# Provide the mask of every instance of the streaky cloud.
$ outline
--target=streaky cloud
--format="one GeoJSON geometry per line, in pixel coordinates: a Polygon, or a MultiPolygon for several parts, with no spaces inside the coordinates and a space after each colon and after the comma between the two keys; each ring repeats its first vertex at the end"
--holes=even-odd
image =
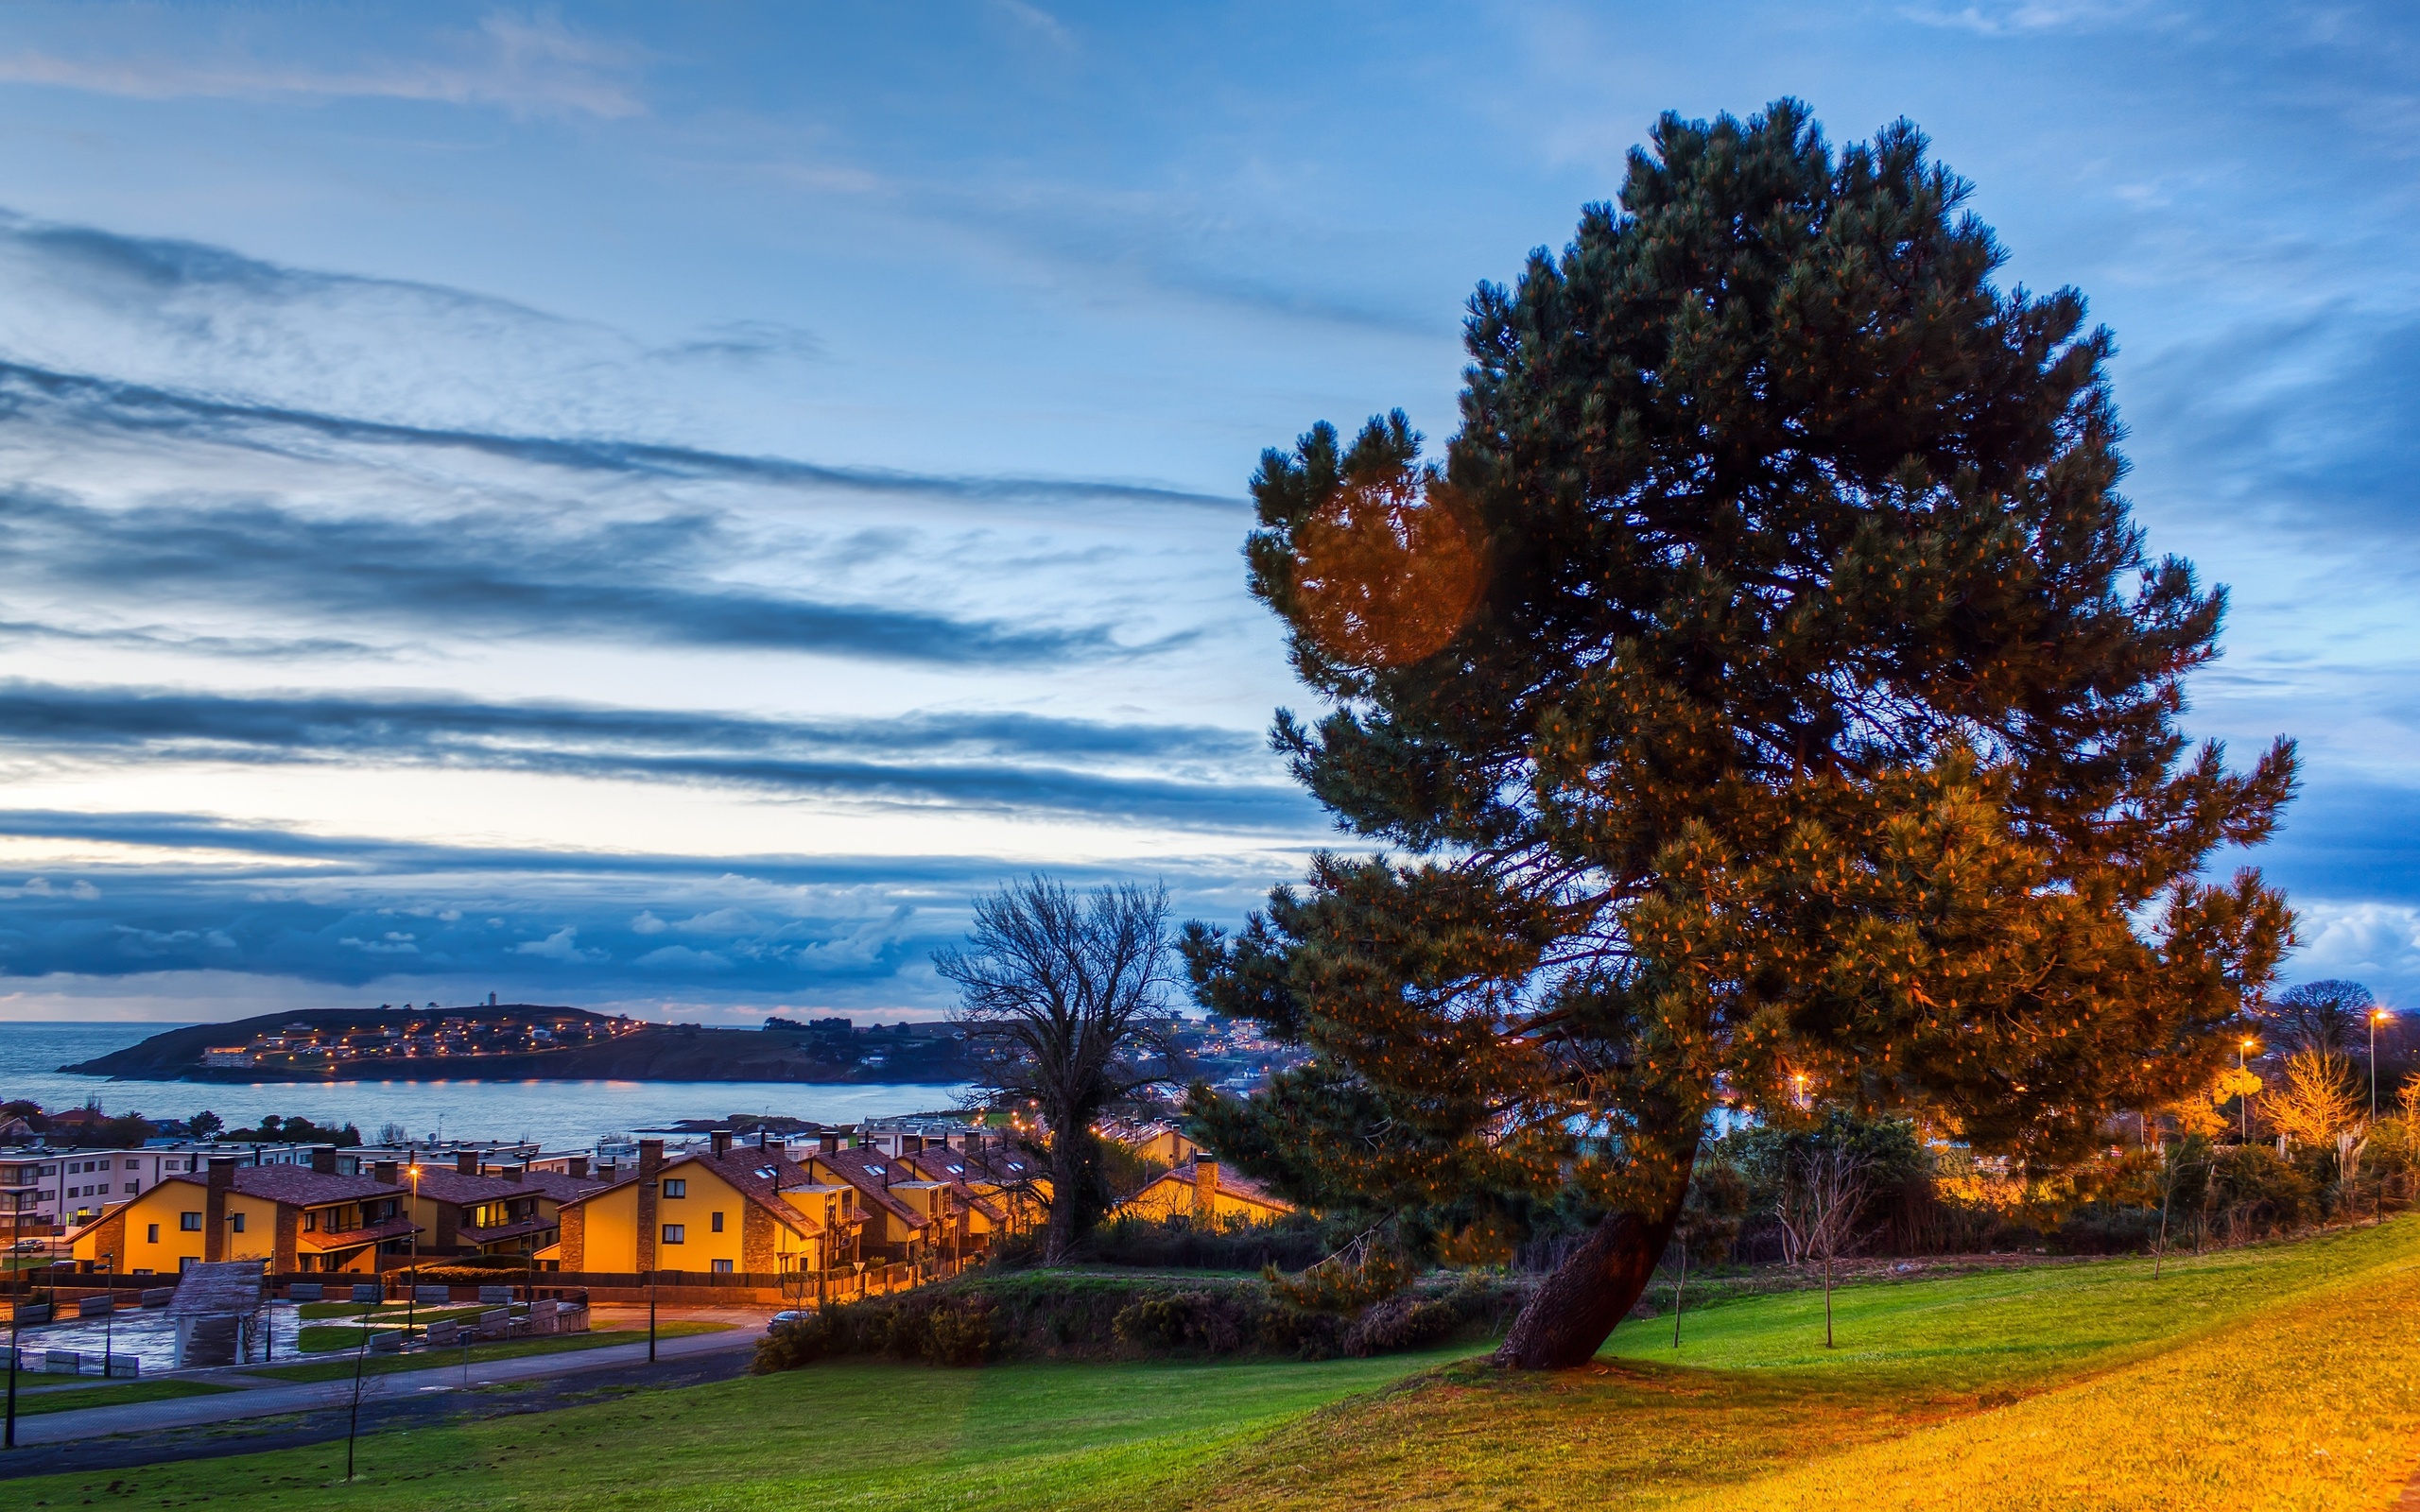
{"type": "Polygon", "coordinates": [[[1103,627],[1028,627],[875,604],[817,601],[715,579],[701,570],[742,554],[715,515],[694,513],[587,526],[566,535],[488,514],[431,520],[316,516],[267,503],[154,503],[103,509],[47,490],[0,490],[0,573],[71,585],[98,597],[164,591],[249,609],[273,605],[351,622],[378,618],[425,630],[548,638],[603,637],[635,643],[787,651],[943,665],[1042,663],[1150,654],[1185,641],[1184,634],[1128,646],[1103,627]]]}
{"type": "Polygon", "coordinates": [[[435,696],[245,696],[147,689],[78,687],[0,681],[0,748],[125,761],[187,760],[472,767],[611,780],[678,782],[872,801],[1078,813],[1107,819],[1299,832],[1313,816],[1298,789],[1249,776],[1256,742],[1236,731],[1199,727],[1116,724],[1012,713],[923,713],[890,719],[781,721],[716,714],[543,703],[498,704],[435,696]],[[1070,764],[1148,763],[1154,776],[1070,764]],[[1208,768],[1193,780],[1160,775],[1189,763],[1208,768]]]}
{"type": "Polygon", "coordinates": [[[169,434],[283,454],[291,437],[386,447],[459,450],[579,473],[683,480],[725,479],[826,491],[976,500],[1080,501],[1240,508],[1239,499],[1132,483],[1034,476],[944,474],[890,469],[833,466],[774,456],[735,454],[644,440],[503,434],[464,428],[421,426],[189,393],[167,387],[0,360],[0,421],[41,421],[41,404],[54,406],[52,422],[68,418],[86,426],[148,434],[169,434]]]}

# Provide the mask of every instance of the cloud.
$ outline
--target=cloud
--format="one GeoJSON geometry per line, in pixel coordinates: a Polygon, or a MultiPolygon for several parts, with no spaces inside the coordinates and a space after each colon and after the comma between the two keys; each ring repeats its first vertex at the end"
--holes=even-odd
{"type": "Polygon", "coordinates": [[[571,112],[613,119],[641,114],[645,109],[629,77],[641,56],[633,47],[575,33],[551,15],[516,16],[499,11],[485,18],[475,31],[441,34],[436,41],[445,59],[384,58],[363,66],[335,67],[214,51],[77,58],[29,50],[0,56],[0,81],[47,86],[141,99],[200,97],[252,99],[379,98],[469,106],[498,106],[517,114],[571,112]]]}
{"type": "Polygon", "coordinates": [[[775,359],[820,362],[826,355],[821,342],[812,333],[779,321],[752,319],[722,323],[692,338],[656,349],[656,354],[674,361],[720,360],[750,364],[775,359]]]}
{"type": "MultiPolygon", "coordinates": [[[[947,997],[926,965],[932,949],[963,934],[971,896],[1024,869],[996,856],[700,857],[415,845],[176,815],[106,815],[0,811],[0,835],[69,837],[139,848],[130,859],[50,871],[43,888],[10,881],[11,904],[0,917],[0,978],[115,978],[183,971],[240,972],[284,1002],[282,980],[348,988],[381,982],[387,997],[494,988],[527,1002],[591,1001],[601,995],[707,992],[718,1003],[804,1001],[933,1012],[947,997]],[[674,943],[666,917],[701,925],[674,943]]],[[[1238,885],[1232,856],[1160,863],[1181,912],[1231,922],[1257,901],[1257,885],[1238,885]]],[[[1132,868],[1072,865],[1053,869],[1078,886],[1130,876],[1132,868]]],[[[1299,870],[1297,861],[1271,857],[1270,878],[1299,870]]]]}
{"type": "Polygon", "coordinates": [[[2001,36],[2099,31],[2154,11],[2152,0],[1980,0],[1962,6],[1913,6],[1903,11],[1908,19],[1927,26],[1965,30],[1988,36],[2001,36]]]}
{"type": "MultiPolygon", "coordinates": [[[[1059,662],[1149,653],[1182,643],[1183,636],[1125,645],[1104,627],[1030,627],[886,605],[817,600],[713,576],[749,555],[744,536],[714,514],[596,523],[481,512],[424,520],[308,514],[267,503],[161,502],[109,509],[52,491],[0,488],[0,579],[44,586],[67,598],[206,601],[243,611],[279,610],[352,624],[376,620],[419,633],[495,635],[830,654],[873,661],[973,665],[1059,662]]],[[[281,637],[245,637],[231,643],[256,655],[273,653],[281,637]]],[[[193,638],[175,649],[221,650],[230,638],[193,638]]],[[[104,637],[128,633],[60,626],[49,634],[104,637]]]]}
{"type": "Polygon", "coordinates": [[[925,713],[887,719],[771,720],[722,714],[538,703],[484,703],[440,696],[236,695],[0,681],[0,751],[74,755],[98,761],[289,763],[473,767],[604,779],[673,781],[876,801],[1082,813],[1098,818],[1301,832],[1314,818],[1299,790],[1278,781],[1257,740],[1239,731],[1200,727],[1113,723],[1011,713],[925,713]]]}
{"type": "Polygon", "coordinates": [[[2143,451],[2156,455],[2165,492],[2252,520],[2320,536],[2339,547],[2409,541],[2420,466],[2420,321],[2342,303],[2296,318],[2241,325],[2211,338],[2176,347],[2146,362],[2128,384],[2129,413],[2143,451]]]}

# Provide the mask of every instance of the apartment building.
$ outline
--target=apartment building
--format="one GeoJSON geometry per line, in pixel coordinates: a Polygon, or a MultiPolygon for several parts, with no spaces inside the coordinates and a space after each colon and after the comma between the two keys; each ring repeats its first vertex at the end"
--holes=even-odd
{"type": "Polygon", "coordinates": [[[204,1171],[213,1158],[225,1158],[251,1167],[296,1166],[309,1168],[335,1146],[324,1144],[265,1145],[185,1143],[148,1144],[138,1148],[36,1147],[0,1150],[0,1229],[13,1237],[44,1237],[89,1222],[111,1208],[147,1192],[169,1177],[204,1171]]]}

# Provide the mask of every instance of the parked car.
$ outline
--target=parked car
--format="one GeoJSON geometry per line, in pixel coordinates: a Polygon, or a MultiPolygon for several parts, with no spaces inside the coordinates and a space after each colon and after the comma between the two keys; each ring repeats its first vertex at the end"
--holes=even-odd
{"type": "Polygon", "coordinates": [[[812,1315],[809,1310],[784,1310],[773,1314],[768,1325],[769,1333],[786,1323],[802,1321],[812,1315]]]}
{"type": "Polygon", "coordinates": [[[39,1238],[26,1238],[16,1241],[11,1247],[13,1251],[20,1252],[38,1250],[47,1247],[49,1241],[39,1238]]]}

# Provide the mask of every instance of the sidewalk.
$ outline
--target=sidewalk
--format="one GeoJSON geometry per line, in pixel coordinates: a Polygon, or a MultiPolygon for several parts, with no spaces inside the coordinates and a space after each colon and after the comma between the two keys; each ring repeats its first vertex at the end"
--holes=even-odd
{"type": "MultiPolygon", "coordinates": [[[[239,1366],[158,1378],[187,1379],[243,1388],[236,1392],[47,1414],[19,1419],[16,1438],[21,1447],[84,1441],[114,1435],[134,1435],[350,1406],[354,1386],[351,1378],[296,1384],[245,1375],[239,1366]]],[[[364,1377],[361,1383],[362,1404],[396,1399],[644,1365],[648,1348],[643,1338],[636,1343],[474,1363],[447,1366],[433,1354],[429,1367],[364,1377]]],[[[761,1337],[767,1314],[682,1309],[677,1316],[732,1322],[730,1331],[660,1339],[658,1359],[667,1362],[725,1351],[751,1349],[761,1337]]],[[[611,1319],[615,1326],[645,1326],[643,1307],[633,1320],[620,1308],[611,1319]]],[[[668,1309],[659,1316],[670,1322],[675,1315],[668,1309]]]]}

